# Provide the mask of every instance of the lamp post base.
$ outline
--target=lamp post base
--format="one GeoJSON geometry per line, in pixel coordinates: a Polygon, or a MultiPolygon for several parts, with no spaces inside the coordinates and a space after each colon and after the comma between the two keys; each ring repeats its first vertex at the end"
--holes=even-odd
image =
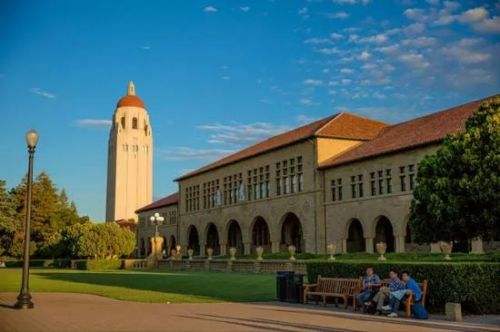
{"type": "Polygon", "coordinates": [[[34,305],[32,301],[31,300],[32,296],[28,293],[24,294],[19,294],[19,296],[17,298],[17,302],[15,303],[14,308],[19,309],[30,309],[34,308],[34,305]]]}

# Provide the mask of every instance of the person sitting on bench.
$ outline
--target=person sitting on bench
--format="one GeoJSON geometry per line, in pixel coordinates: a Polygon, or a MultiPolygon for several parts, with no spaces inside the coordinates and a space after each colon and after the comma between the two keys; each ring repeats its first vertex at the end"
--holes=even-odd
{"type": "Polygon", "coordinates": [[[379,288],[381,283],[379,276],[374,273],[374,268],[370,266],[366,268],[366,273],[362,281],[362,291],[358,294],[356,299],[358,304],[364,306],[362,307],[368,306],[378,290],[378,286],[379,288]]]}

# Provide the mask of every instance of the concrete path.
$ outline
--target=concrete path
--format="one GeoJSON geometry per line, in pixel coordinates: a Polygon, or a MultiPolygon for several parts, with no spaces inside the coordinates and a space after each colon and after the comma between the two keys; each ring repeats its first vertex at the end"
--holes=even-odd
{"type": "Polygon", "coordinates": [[[108,331],[232,331],[278,331],[282,332],[295,331],[343,331],[347,332],[368,331],[421,332],[436,331],[500,331],[493,326],[462,325],[403,319],[393,319],[333,311],[316,307],[285,305],[278,303],[228,303],[206,304],[155,304],[120,301],[94,295],[65,293],[41,293],[33,294],[35,308],[31,310],[14,310],[11,306],[15,301],[16,293],[0,293],[0,331],[20,331],[24,332],[35,331],[108,331]]]}

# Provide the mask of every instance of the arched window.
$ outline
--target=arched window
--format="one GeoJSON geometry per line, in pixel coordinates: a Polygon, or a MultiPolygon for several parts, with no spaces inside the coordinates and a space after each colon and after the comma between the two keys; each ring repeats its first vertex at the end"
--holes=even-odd
{"type": "Polygon", "coordinates": [[[144,128],[145,136],[148,136],[148,125],[145,124],[144,128]]]}
{"type": "Polygon", "coordinates": [[[132,120],[132,127],[133,129],[137,129],[138,127],[138,121],[136,117],[135,116],[132,120]]]}
{"type": "Polygon", "coordinates": [[[121,125],[122,129],[125,129],[125,117],[121,117],[121,125]]]}

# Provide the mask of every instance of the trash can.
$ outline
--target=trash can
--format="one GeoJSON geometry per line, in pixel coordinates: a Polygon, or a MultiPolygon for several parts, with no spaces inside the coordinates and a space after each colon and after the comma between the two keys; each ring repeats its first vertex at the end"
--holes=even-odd
{"type": "Polygon", "coordinates": [[[293,279],[293,287],[294,291],[293,302],[302,303],[303,303],[303,294],[304,274],[294,274],[293,279]]]}
{"type": "Polygon", "coordinates": [[[286,302],[291,301],[294,295],[294,271],[278,271],[276,278],[276,289],[277,297],[279,301],[286,302]]]}

